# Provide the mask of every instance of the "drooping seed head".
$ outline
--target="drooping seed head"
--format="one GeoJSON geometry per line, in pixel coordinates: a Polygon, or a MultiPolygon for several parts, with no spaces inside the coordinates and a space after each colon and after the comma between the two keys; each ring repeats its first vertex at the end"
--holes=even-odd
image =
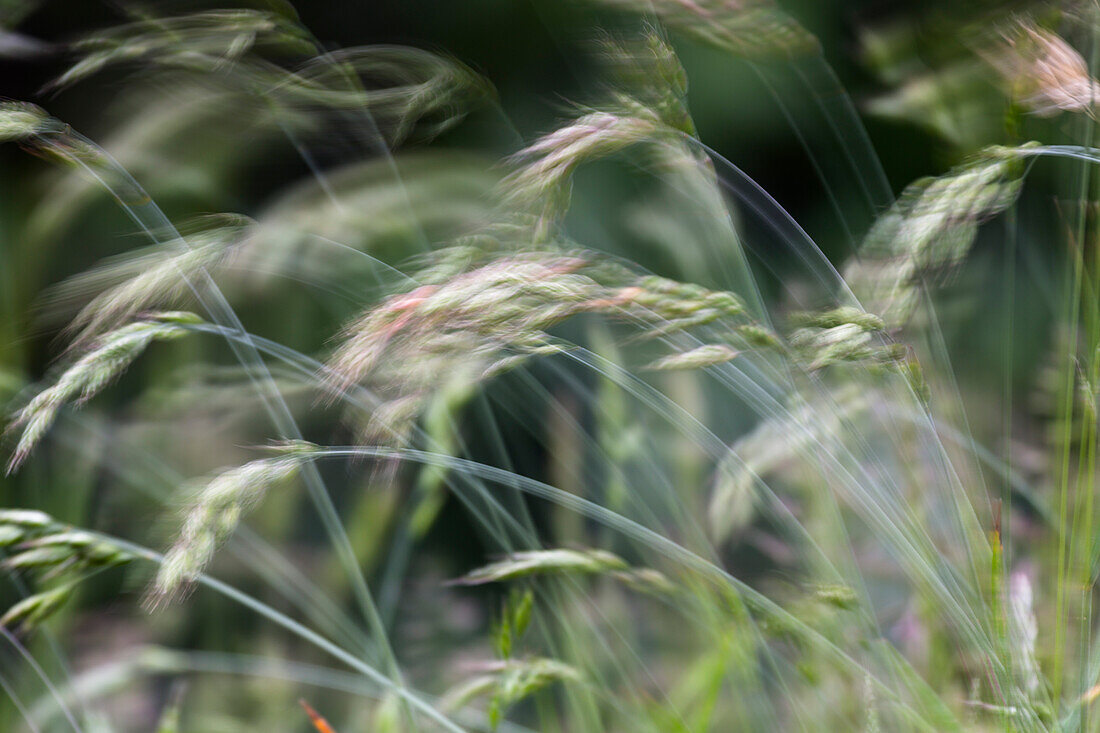
{"type": "Polygon", "coordinates": [[[30,138],[40,131],[49,119],[49,115],[42,109],[32,104],[20,102],[5,102],[0,104],[0,142],[18,141],[30,138]]]}
{"type": "Polygon", "coordinates": [[[52,425],[61,407],[69,403],[81,404],[89,400],[120,375],[152,342],[174,340],[190,333],[186,326],[197,321],[197,315],[174,312],[163,314],[149,314],[146,319],[128,324],[102,336],[94,347],[64,371],[55,383],[38,394],[25,406],[15,414],[8,427],[8,432],[19,431],[20,436],[6,469],[10,474],[23,462],[52,425]]]}
{"type": "Polygon", "coordinates": [[[210,563],[218,547],[237,527],[242,516],[258,502],[270,488],[286,481],[296,475],[301,465],[316,453],[316,447],[303,441],[274,446],[279,455],[250,462],[217,474],[198,490],[195,498],[187,508],[179,535],[165,555],[148,597],[149,605],[156,606],[173,598],[195,581],[210,563]]]}

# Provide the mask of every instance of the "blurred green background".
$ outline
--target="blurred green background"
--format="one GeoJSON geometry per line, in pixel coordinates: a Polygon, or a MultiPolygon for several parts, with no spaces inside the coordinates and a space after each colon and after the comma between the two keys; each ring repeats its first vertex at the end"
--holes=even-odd
{"type": "MultiPolygon", "coordinates": [[[[1078,139],[1081,121],[1066,115],[1045,119],[1018,116],[969,53],[966,33],[1035,3],[892,2],[800,0],[782,5],[817,37],[836,79],[799,74],[774,62],[751,63],[670,33],[690,80],[689,101],[700,139],[758,183],[800,224],[837,268],[849,259],[875,214],[860,197],[858,165],[837,150],[835,120],[821,114],[850,95],[894,195],[919,176],[939,175],[986,145],[1078,139]]],[[[142,11],[140,3],[58,2],[0,4],[0,25],[42,43],[39,54],[0,57],[0,95],[38,104],[118,157],[174,222],[205,213],[234,212],[263,219],[310,170],[299,153],[252,109],[216,108],[206,122],[187,116],[195,97],[176,94],[173,77],[123,65],[59,93],[41,90],[73,62],[65,43],[142,11]]],[[[226,346],[211,340],[154,346],[119,383],[63,425],[18,475],[0,479],[0,505],[41,508],[66,521],[162,544],[174,529],[162,500],[181,479],[242,460],[243,448],[268,438],[251,397],[236,392],[226,346]]],[[[346,3],[311,0],[295,7],[302,24],[330,50],[368,44],[401,44],[447,53],[487,77],[496,98],[432,141],[410,140],[395,157],[414,172],[417,150],[451,151],[494,174],[492,164],[557,126],[574,104],[597,101],[606,89],[601,62],[591,45],[602,35],[637,31],[638,19],[576,2],[485,0],[346,3]]],[[[1020,441],[1043,429],[1043,410],[1031,406],[1061,300],[1064,253],[1047,242],[1065,227],[1055,204],[1078,186],[1075,170],[1062,162],[1039,162],[1013,219],[984,226],[972,255],[937,294],[947,353],[976,437],[991,444],[1003,440],[1002,385],[1007,381],[1020,415],[1015,430],[1020,441]],[[1010,294],[997,285],[1008,268],[1018,274],[1010,294]]],[[[109,258],[148,245],[109,197],[15,145],[0,146],[0,401],[21,399],[65,352],[60,330],[73,310],[43,307],[51,287],[109,258]]],[[[377,474],[331,465],[325,475],[345,489],[335,498],[366,570],[395,600],[388,612],[406,640],[400,656],[413,667],[428,667],[451,645],[489,627],[501,597],[494,591],[453,591],[446,609],[433,604],[428,589],[481,563],[487,548],[458,501],[449,501],[394,590],[387,572],[393,519],[404,511],[396,492],[358,490],[385,483],[377,474]]],[[[60,643],[79,668],[91,667],[99,656],[146,641],[197,649],[285,651],[285,642],[256,633],[250,615],[206,594],[147,619],[135,604],[146,578],[114,571],[83,587],[80,602],[59,622],[60,643]]],[[[630,259],[649,271],[718,288],[731,287],[719,265],[729,253],[688,251],[689,244],[659,239],[641,216],[661,191],[637,161],[627,157],[587,166],[576,179],[567,231],[580,243],[630,259]]],[[[584,479],[585,466],[560,465],[556,452],[587,449],[557,442],[553,407],[592,396],[611,400],[591,372],[561,364],[532,370],[546,393],[531,395],[520,380],[499,384],[498,397],[461,416],[467,455],[489,462],[506,453],[512,471],[558,483],[584,479]]],[[[248,330],[309,354],[325,353],[342,324],[380,292],[373,272],[328,289],[258,275],[230,285],[248,330]]],[[[300,493],[273,496],[249,525],[282,549],[345,604],[348,591],[320,544],[321,531],[300,493]]],[[[767,304],[780,312],[818,301],[806,267],[730,194],[731,205],[767,304]]],[[[369,139],[357,139],[336,126],[309,135],[309,151],[325,171],[359,159],[388,160],[369,139]]],[[[305,730],[258,685],[218,708],[276,730],[305,730]]],[[[151,681],[152,694],[120,695],[121,718],[130,711],[134,730],[146,730],[172,689],[167,677],[151,681]]],[[[329,435],[337,415],[305,391],[289,388],[288,399],[302,412],[306,436],[329,435]]],[[[386,231],[371,251],[395,267],[417,252],[417,232],[386,231]]],[[[756,547],[730,549],[727,563],[752,578],[773,563],[756,547]]],[[[737,416],[716,415],[715,431],[726,440],[746,429],[737,416]]],[[[223,570],[259,594],[263,585],[229,560],[223,570]]],[[[686,447],[683,476],[703,475],[702,465],[686,447]]],[[[194,7],[168,1],[143,7],[160,15],[194,7]]],[[[535,525],[549,527],[562,518],[535,507],[535,525]]],[[[706,392],[685,388],[685,399],[706,405],[706,392]]],[[[572,414],[583,423],[596,420],[582,405],[572,414]]],[[[218,690],[198,688],[213,700],[218,690]]]]}

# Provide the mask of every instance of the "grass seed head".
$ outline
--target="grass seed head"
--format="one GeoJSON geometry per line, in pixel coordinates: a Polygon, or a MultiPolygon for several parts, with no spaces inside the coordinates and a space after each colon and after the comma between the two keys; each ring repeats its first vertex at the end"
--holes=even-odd
{"type": "Polygon", "coordinates": [[[569,206],[572,175],[581,164],[609,156],[644,142],[658,142],[671,136],[657,113],[639,107],[636,117],[602,111],[591,112],[546,135],[514,155],[511,161],[519,166],[501,182],[505,200],[511,205],[532,212],[540,218],[539,237],[544,237],[550,223],[562,215],[569,206]]]}
{"type": "MultiPolygon", "coordinates": [[[[436,281],[395,295],[363,313],[344,329],[345,338],[328,362],[327,391],[338,395],[356,384],[366,384],[382,396],[382,404],[374,408],[363,437],[367,440],[404,440],[431,397],[442,385],[465,381],[470,387],[518,366],[533,357],[553,355],[571,347],[550,335],[552,328],[579,314],[598,313],[638,326],[639,337],[654,338],[670,335],[726,318],[745,320],[743,304],[734,294],[635,273],[588,252],[523,251],[479,257],[462,244],[460,253],[440,254],[453,270],[447,272],[432,264],[427,266],[436,281]],[[462,272],[461,264],[473,266],[462,272]]],[[[713,345],[688,356],[672,357],[659,368],[686,368],[692,361],[699,367],[736,357],[733,347],[713,345]]],[[[752,348],[763,343],[739,333],[752,348]]],[[[770,332],[757,325],[758,336],[770,332]]]]}
{"type": "Polygon", "coordinates": [[[1018,102],[1026,109],[1039,116],[1052,116],[1064,111],[1083,112],[1095,118],[1097,101],[1100,96],[1100,82],[1090,76],[1087,62],[1078,51],[1057,34],[1030,24],[1022,23],[1002,35],[1002,43],[999,49],[985,54],[990,63],[1009,85],[1018,102]]]}
{"type": "Polygon", "coordinates": [[[48,122],[50,118],[44,110],[32,104],[20,102],[6,102],[0,104],[0,142],[19,141],[32,137],[40,131],[48,122]]]}
{"type": "Polygon", "coordinates": [[[102,336],[94,346],[61,374],[55,383],[38,394],[24,407],[16,413],[8,427],[8,433],[17,431],[21,434],[7,466],[8,474],[18,468],[52,425],[61,407],[69,403],[81,404],[89,400],[120,375],[152,342],[178,339],[190,332],[185,326],[202,321],[192,314],[179,312],[168,312],[161,314],[149,314],[145,319],[128,324],[102,336]]]}
{"type": "Polygon", "coordinates": [[[759,60],[785,58],[815,53],[820,49],[816,38],[787,14],[772,0],[661,0],[652,3],[646,0],[598,0],[605,5],[646,15],[655,13],[662,23],[697,40],[739,57],[759,60]]]}
{"type": "Polygon", "coordinates": [[[923,275],[937,275],[942,278],[956,267],[968,253],[980,223],[1008,208],[1018,197],[1026,169],[1023,160],[1031,144],[1015,148],[993,146],[941,177],[920,180],[907,187],[890,210],[883,215],[868,234],[859,259],[845,268],[845,279],[866,310],[879,316],[887,328],[894,329],[903,326],[917,306],[919,297],[919,278],[923,275]]]}
{"type": "MultiPolygon", "coordinates": [[[[204,217],[187,228],[183,239],[156,246],[133,255],[117,258],[96,269],[65,282],[53,291],[51,299],[55,304],[84,299],[90,293],[98,291],[80,310],[67,326],[65,332],[74,337],[70,348],[79,349],[103,334],[130,320],[143,311],[175,305],[200,281],[200,277],[224,262],[233,254],[236,245],[247,237],[253,222],[245,217],[229,214],[204,217]]],[[[167,322],[170,318],[162,312],[158,319],[167,322]]]]}
{"type": "Polygon", "coordinates": [[[453,582],[460,585],[476,585],[508,581],[535,575],[576,573],[583,574],[605,574],[629,569],[628,564],[621,558],[609,552],[598,550],[554,549],[513,553],[506,558],[473,571],[453,582]]]}
{"type": "Polygon", "coordinates": [[[9,628],[21,627],[25,632],[35,628],[59,610],[72,598],[75,584],[67,584],[28,596],[9,608],[0,618],[0,627],[9,628]]]}
{"type": "Polygon", "coordinates": [[[244,514],[259,501],[272,486],[285,482],[297,474],[301,465],[315,454],[315,446],[302,441],[275,446],[280,455],[254,461],[219,473],[201,487],[186,511],[179,535],[167,552],[148,596],[149,605],[156,606],[166,602],[188,588],[204,571],[211,561],[218,547],[236,528],[244,514]]]}
{"type": "Polygon", "coordinates": [[[677,370],[692,370],[704,368],[728,362],[738,357],[740,352],[728,346],[720,344],[707,344],[682,353],[666,356],[651,363],[648,368],[652,370],[664,371],[677,370]]]}

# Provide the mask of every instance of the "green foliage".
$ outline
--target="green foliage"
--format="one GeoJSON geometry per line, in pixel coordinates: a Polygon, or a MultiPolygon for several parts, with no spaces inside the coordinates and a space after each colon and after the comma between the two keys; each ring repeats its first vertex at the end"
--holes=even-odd
{"type": "MultiPolygon", "coordinates": [[[[591,17],[613,25],[597,42],[558,39],[586,82],[556,125],[515,114],[516,85],[491,86],[502,68],[419,48],[382,45],[343,49],[319,42],[285,3],[175,14],[126,5],[126,19],[69,44],[74,63],[46,88],[62,95],[109,89],[119,98],[87,119],[78,104],[57,103],[104,139],[99,144],[30,102],[0,103],[0,138],[55,165],[18,158],[0,206],[0,373],[11,441],[3,504],[0,514],[1,565],[10,577],[0,628],[13,651],[0,671],[0,727],[6,730],[277,730],[293,719],[321,730],[681,731],[732,730],[1095,731],[1100,663],[1095,641],[1097,393],[1100,382],[1094,80],[1100,17],[1090,5],[1016,5],[1012,15],[957,8],[934,24],[898,16],[899,28],[864,28],[865,61],[887,87],[863,111],[923,129],[945,160],[892,161],[909,182],[894,203],[858,112],[825,60],[844,52],[837,40],[812,36],[832,6],[803,23],[773,2],[599,0],[589,8],[547,11],[544,25],[591,17]],[[770,132],[749,119],[772,103],[808,161],[761,171],[770,132]],[[736,104],[715,117],[714,78],[736,104]],[[60,365],[36,385],[42,353],[57,353],[60,365]],[[798,203],[812,173],[825,185],[798,203]],[[170,517],[167,541],[149,518],[170,517]],[[771,196],[746,170],[783,189],[771,196]],[[792,199],[805,228],[779,203],[792,199]],[[147,242],[117,237],[127,225],[147,242]],[[146,584],[145,609],[131,596],[146,584]]],[[[874,135],[916,143],[914,130],[874,127],[874,135]]],[[[15,54],[27,40],[4,28],[0,52],[15,54]]]]}

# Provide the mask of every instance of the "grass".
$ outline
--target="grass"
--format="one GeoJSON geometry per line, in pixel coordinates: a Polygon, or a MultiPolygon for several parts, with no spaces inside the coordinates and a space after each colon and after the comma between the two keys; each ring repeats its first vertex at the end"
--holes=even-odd
{"type": "MultiPolygon", "coordinates": [[[[11,321],[62,336],[41,382],[11,389],[7,508],[0,510],[0,541],[12,599],[2,617],[0,722],[12,730],[640,730],[1093,731],[1100,680],[1093,602],[1098,565],[1095,489],[1100,337],[1095,242],[1095,7],[1039,5],[953,29],[954,56],[940,75],[892,67],[888,33],[867,36],[895,89],[865,106],[928,128],[956,144],[951,167],[905,185],[895,200],[861,119],[809,30],[773,3],[596,2],[611,31],[586,49],[599,66],[599,88],[553,129],[494,157],[476,139],[511,121],[490,81],[455,57],[389,45],[331,51],[286,10],[206,10],[162,17],[141,11],[70,46],[77,60],[48,87],[55,92],[121,78],[131,116],[102,145],[26,101],[0,104],[0,138],[55,164],[7,249],[44,268],[77,233],[111,231],[110,205],[147,241],[33,296],[36,316],[5,298],[11,321]],[[668,35],[755,75],[805,148],[834,237],[855,251],[828,255],[773,195],[703,140],[691,111],[688,78],[668,35]],[[301,176],[240,213],[211,215],[188,197],[224,203],[249,167],[239,161],[277,144],[294,153],[301,176]],[[942,93],[961,76],[999,128],[969,147],[950,120],[967,106],[942,93]],[[208,160],[156,163],[213,129],[223,136],[208,160]]],[[[29,366],[13,339],[5,369],[29,366]]]]}

